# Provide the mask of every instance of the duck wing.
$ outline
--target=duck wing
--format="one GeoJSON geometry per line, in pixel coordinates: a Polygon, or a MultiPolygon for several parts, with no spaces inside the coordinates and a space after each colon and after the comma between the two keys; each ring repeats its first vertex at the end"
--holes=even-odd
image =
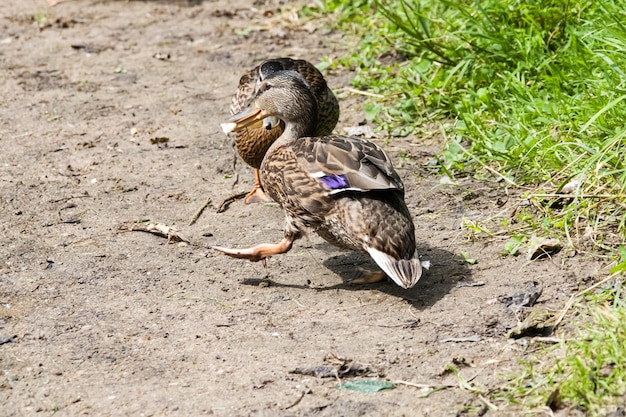
{"type": "Polygon", "coordinates": [[[316,138],[302,138],[291,145],[301,167],[325,189],[330,196],[344,192],[364,192],[390,190],[401,191],[404,195],[404,187],[401,179],[393,167],[391,161],[384,151],[375,143],[358,138],[346,136],[327,136],[316,138]]]}
{"type": "Polygon", "coordinates": [[[258,72],[258,67],[256,67],[244,73],[241,77],[236,91],[232,98],[230,110],[231,114],[236,114],[250,105],[255,96],[259,77],[258,72]]]}

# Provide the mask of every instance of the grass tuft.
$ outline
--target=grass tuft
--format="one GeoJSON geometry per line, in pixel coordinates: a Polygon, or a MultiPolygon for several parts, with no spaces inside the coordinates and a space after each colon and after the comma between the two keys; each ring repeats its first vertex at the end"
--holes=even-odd
{"type": "Polygon", "coordinates": [[[365,108],[366,116],[394,136],[419,135],[435,121],[435,129],[443,129],[448,139],[441,159],[446,169],[456,174],[493,178],[509,186],[531,186],[536,190],[528,195],[542,208],[528,214],[539,218],[528,225],[529,231],[537,231],[533,225],[544,224],[540,231],[567,235],[570,244],[579,248],[592,244],[597,247],[612,250],[626,238],[626,128],[623,122],[626,116],[626,24],[622,23],[626,0],[585,1],[541,0],[534,2],[491,0],[480,2],[429,0],[386,0],[353,2],[328,0],[323,3],[327,13],[334,13],[341,28],[360,37],[359,49],[350,56],[325,62],[325,66],[344,66],[358,71],[353,81],[354,87],[372,95],[365,108]]]}
{"type": "Polygon", "coordinates": [[[626,313],[622,279],[616,279],[609,282],[586,299],[586,304],[577,309],[578,317],[570,322],[568,331],[564,340],[559,345],[546,348],[534,353],[531,358],[526,360],[522,372],[511,378],[509,384],[493,395],[494,400],[507,402],[531,410],[549,406],[554,409],[569,408],[577,408],[592,416],[604,415],[622,405],[626,391],[626,346],[624,342],[626,335],[626,313]]]}
{"type": "MultiPolygon", "coordinates": [[[[421,136],[443,135],[445,147],[437,159],[442,174],[451,177],[468,175],[494,180],[507,187],[523,188],[525,204],[520,204],[513,217],[501,220],[511,235],[502,254],[516,255],[532,236],[558,237],[572,248],[606,251],[613,264],[610,277],[572,298],[559,317],[560,322],[576,299],[574,313],[559,328],[559,335],[566,338],[560,343],[528,357],[523,369],[503,388],[489,396],[490,401],[513,403],[532,414],[566,407],[580,409],[594,417],[618,410],[626,394],[626,309],[622,285],[626,267],[626,79],[626,0],[538,0],[530,3],[517,0],[486,0],[481,2],[441,0],[322,0],[306,12],[331,14],[338,29],[353,36],[358,47],[349,56],[325,58],[322,67],[344,67],[356,72],[351,84],[367,98],[365,117],[393,136],[421,136]]],[[[484,222],[464,220],[463,225],[469,234],[492,234],[484,222]]]]}

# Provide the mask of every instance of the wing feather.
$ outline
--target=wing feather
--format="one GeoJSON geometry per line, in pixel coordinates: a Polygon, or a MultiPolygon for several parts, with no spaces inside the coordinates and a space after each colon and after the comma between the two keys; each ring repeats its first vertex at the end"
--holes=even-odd
{"type": "Polygon", "coordinates": [[[307,170],[310,176],[316,179],[325,187],[329,189],[329,194],[335,194],[345,191],[355,191],[366,192],[378,190],[404,190],[403,184],[386,153],[377,145],[372,142],[358,138],[346,136],[328,136],[319,138],[303,138],[291,145],[302,167],[307,170]]]}

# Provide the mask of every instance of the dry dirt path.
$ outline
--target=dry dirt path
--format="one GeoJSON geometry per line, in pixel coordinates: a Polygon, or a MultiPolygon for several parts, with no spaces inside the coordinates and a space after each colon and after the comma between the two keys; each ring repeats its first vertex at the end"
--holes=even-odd
{"type": "MultiPolygon", "coordinates": [[[[442,185],[424,167],[438,146],[433,139],[409,138],[384,144],[397,161],[408,191],[407,200],[417,226],[420,253],[433,264],[415,288],[405,291],[390,283],[362,287],[343,284],[356,266],[367,262],[363,257],[336,251],[314,236],[299,243],[289,254],[269,260],[268,267],[219,256],[208,248],[215,244],[242,246],[281,239],[283,217],[278,207],[235,203],[221,215],[210,206],[195,225],[187,226],[191,216],[208,196],[215,203],[235,192],[249,190],[253,174],[240,162],[233,168],[233,144],[219,131],[240,73],[267,57],[290,56],[317,61],[342,49],[340,38],[314,21],[305,25],[294,20],[293,6],[270,1],[182,1],[109,1],[75,0],[50,7],[42,0],[8,0],[0,10],[0,377],[0,416],[64,415],[123,416],[204,415],[243,416],[452,416],[464,410],[471,416],[484,411],[484,404],[470,391],[458,388],[459,379],[443,370],[451,364],[478,389],[486,390],[514,368],[530,341],[514,341],[505,337],[519,317],[497,298],[522,292],[533,279],[544,285],[538,308],[558,309],[597,266],[562,254],[540,262],[501,256],[503,237],[470,242],[461,227],[462,219],[483,220],[500,211],[512,211],[519,200],[491,186],[464,179],[459,186],[442,185]],[[292,373],[296,369],[338,366],[342,381],[366,378],[396,381],[396,388],[370,395],[337,389],[337,379],[292,373]],[[172,243],[151,234],[121,230],[122,225],[147,219],[176,226],[191,244],[172,243]],[[397,381],[453,387],[434,392],[397,381]],[[462,250],[479,261],[475,266],[460,261],[462,250]]],[[[337,132],[364,119],[359,97],[348,94],[350,73],[329,73],[328,82],[340,94],[342,113],[337,132]]]]}

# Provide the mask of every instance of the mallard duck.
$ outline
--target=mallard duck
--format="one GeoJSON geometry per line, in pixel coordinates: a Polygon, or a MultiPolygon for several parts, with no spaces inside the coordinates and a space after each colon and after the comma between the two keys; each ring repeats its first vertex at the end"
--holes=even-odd
{"type": "Polygon", "coordinates": [[[377,144],[359,138],[347,136],[315,136],[318,106],[311,88],[305,79],[295,71],[281,71],[268,76],[259,86],[257,94],[251,106],[234,116],[221,126],[225,132],[238,131],[250,126],[259,126],[266,117],[277,117],[286,124],[281,136],[271,144],[261,163],[260,178],[266,191],[286,212],[286,224],[282,241],[276,244],[263,244],[246,249],[212,248],[233,257],[259,261],[271,256],[288,252],[295,241],[312,229],[332,245],[351,250],[368,253],[383,271],[365,273],[352,282],[376,282],[388,277],[404,289],[414,286],[422,274],[422,267],[415,249],[415,228],[405,202],[403,183],[385,152],[377,144]]]}
{"type": "MultiPolygon", "coordinates": [[[[291,70],[298,72],[307,82],[318,104],[318,115],[315,124],[315,134],[321,136],[331,134],[338,120],[339,114],[339,107],[336,97],[327,85],[323,76],[317,68],[305,60],[296,60],[289,58],[269,59],[248,71],[241,77],[237,90],[232,99],[231,114],[236,114],[251,105],[263,80],[280,71],[291,70]]],[[[245,202],[249,203],[269,200],[264,192],[259,179],[259,169],[264,156],[270,146],[282,133],[284,129],[284,123],[275,118],[268,118],[263,124],[255,127],[249,126],[236,131],[235,142],[238,153],[245,162],[254,168],[254,188],[245,198],[245,202]]]]}

